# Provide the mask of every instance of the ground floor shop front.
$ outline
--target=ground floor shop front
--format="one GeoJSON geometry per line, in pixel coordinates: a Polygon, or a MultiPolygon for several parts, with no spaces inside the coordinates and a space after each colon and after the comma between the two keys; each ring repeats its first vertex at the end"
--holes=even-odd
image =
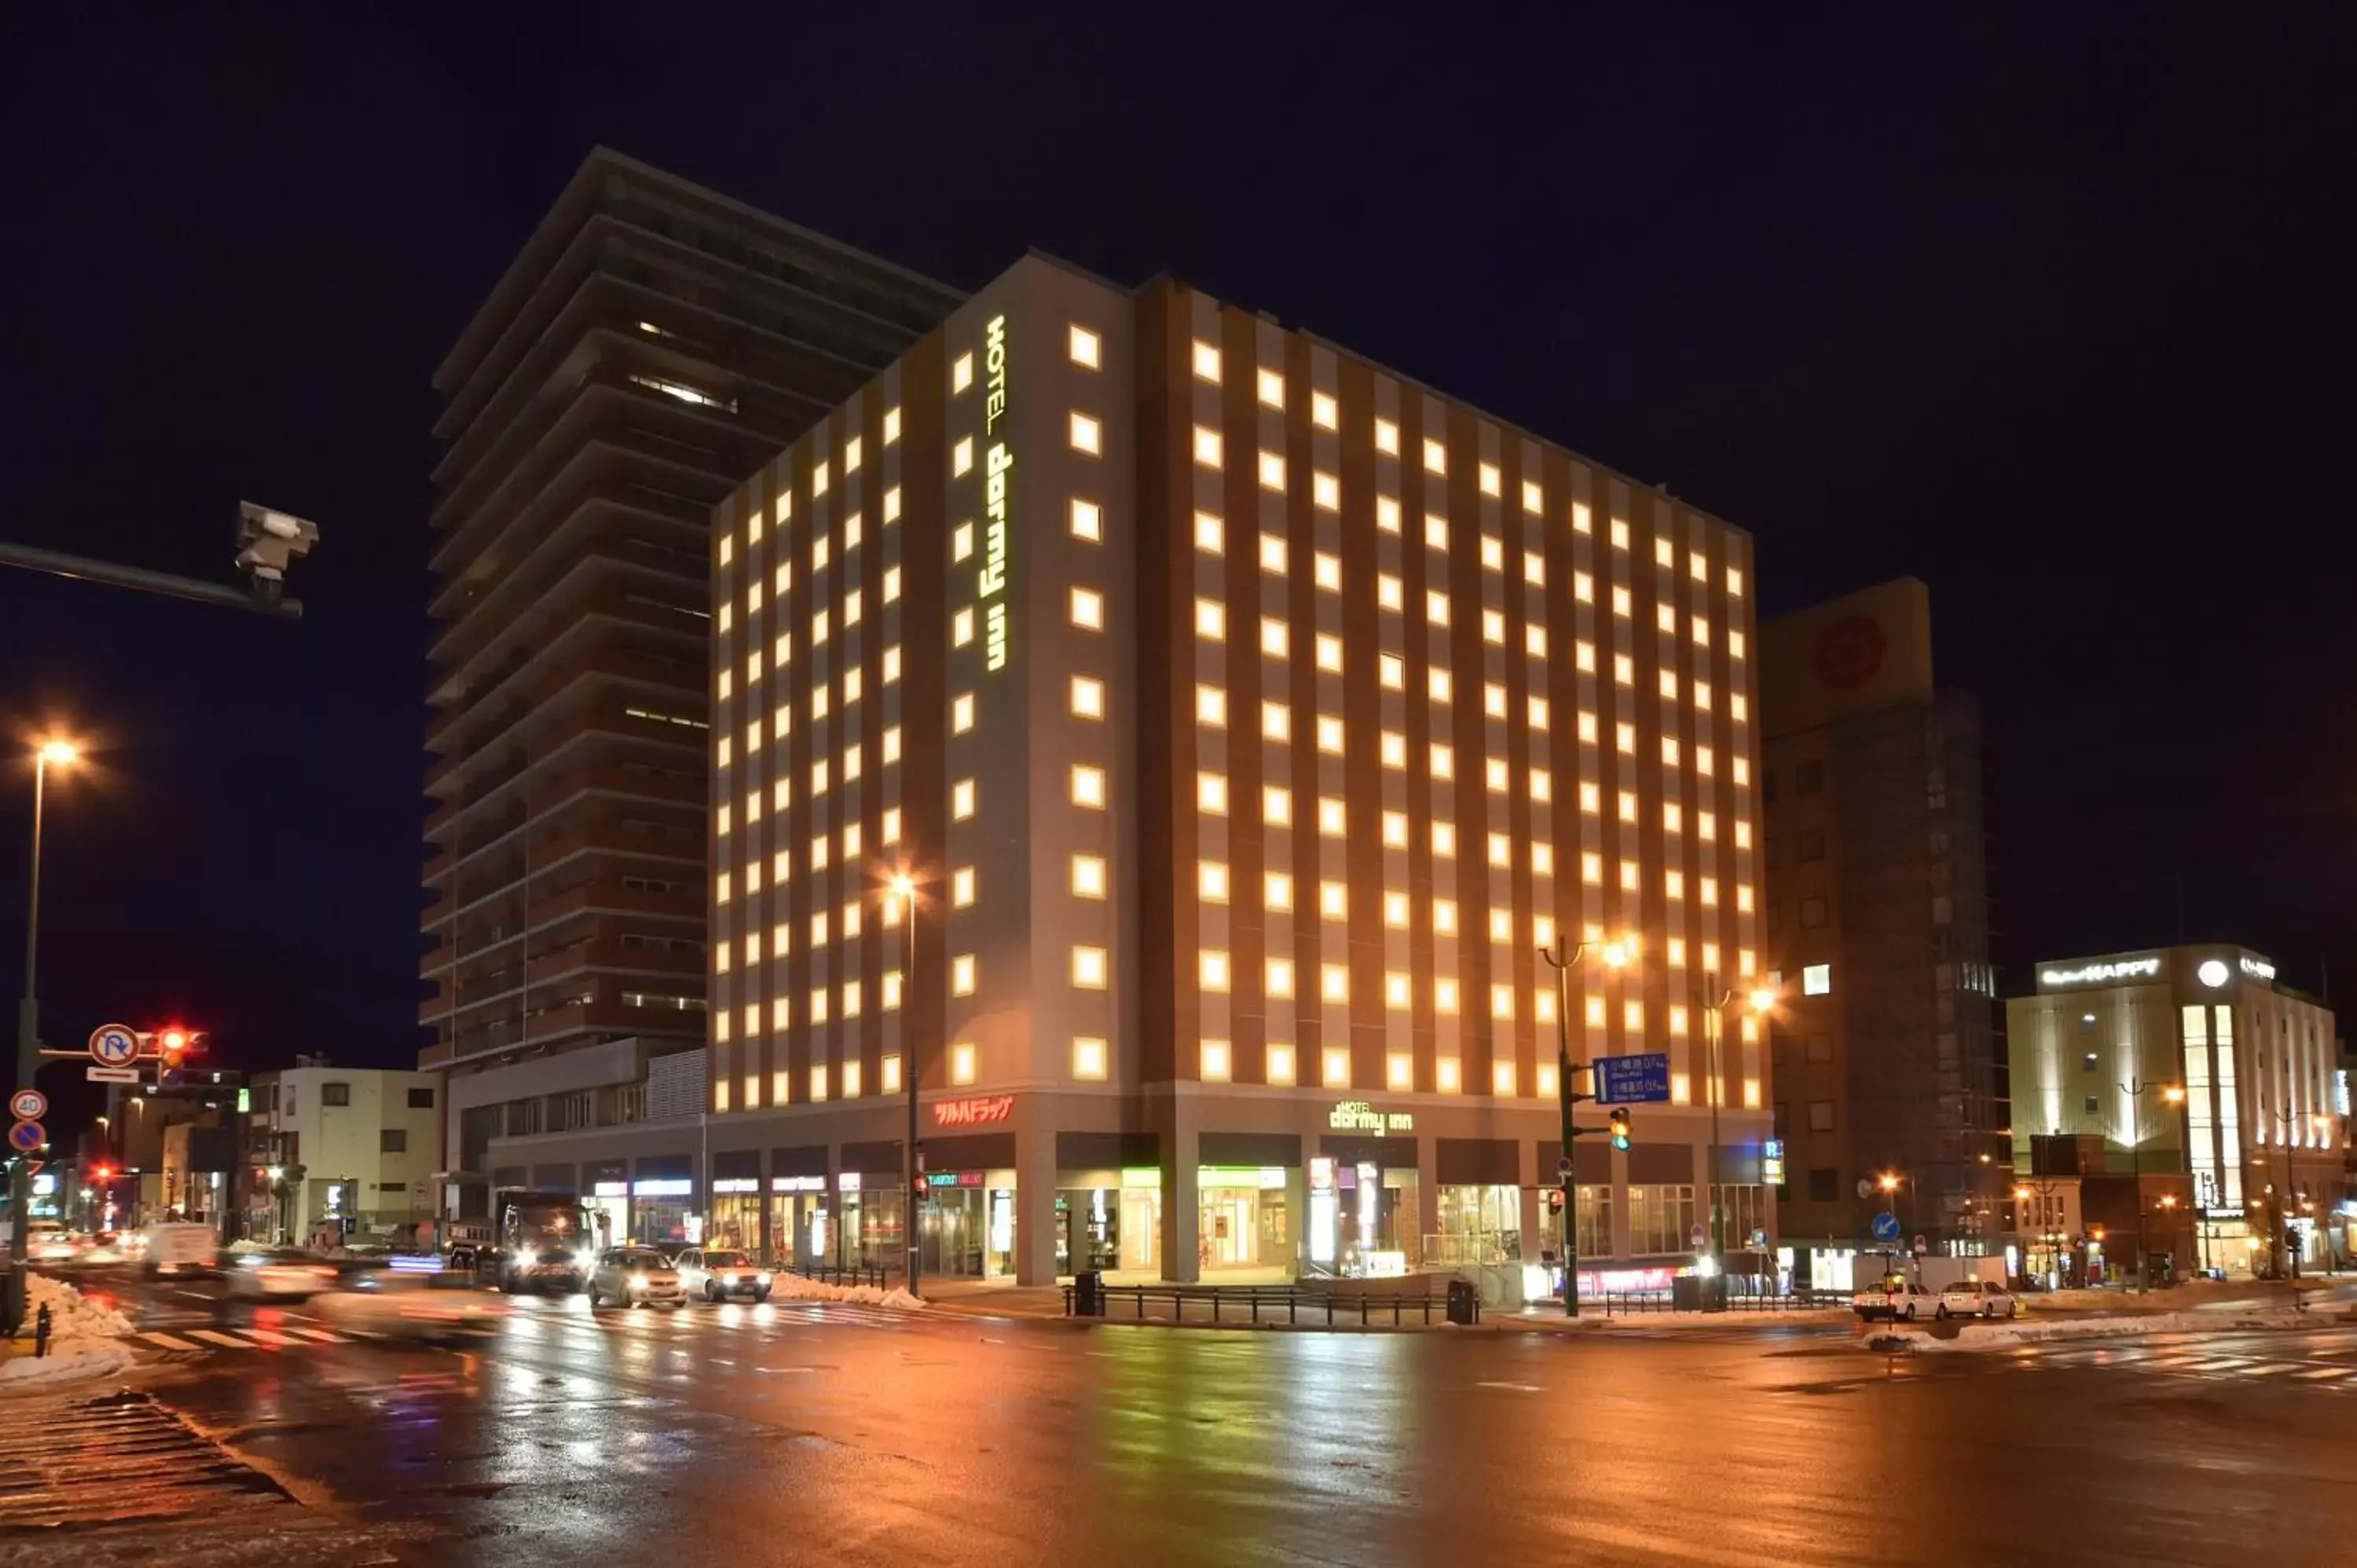
{"type": "Polygon", "coordinates": [[[1601,1137],[1577,1139],[1567,1224],[1555,1109],[1433,1095],[1370,1101],[1290,1091],[1179,1089],[1140,1095],[1051,1092],[942,1096],[924,1101],[918,1180],[906,1174],[903,1103],[877,1100],[714,1116],[697,1124],[633,1127],[624,1146],[503,1145],[495,1185],[579,1194],[597,1241],[735,1247],[777,1266],[903,1270],[913,1224],[919,1263],[926,1276],[1046,1283],[1089,1269],[1125,1277],[1201,1281],[1392,1275],[1428,1270],[1493,1270],[1528,1294],[1552,1294],[1575,1257],[1586,1289],[1646,1289],[1717,1247],[1731,1269],[1758,1273],[1774,1227],[1769,1189],[1759,1182],[1765,1116],[1727,1113],[1714,1158],[1706,1114],[1687,1107],[1643,1107],[1631,1149],[1612,1151],[1601,1137]]]}

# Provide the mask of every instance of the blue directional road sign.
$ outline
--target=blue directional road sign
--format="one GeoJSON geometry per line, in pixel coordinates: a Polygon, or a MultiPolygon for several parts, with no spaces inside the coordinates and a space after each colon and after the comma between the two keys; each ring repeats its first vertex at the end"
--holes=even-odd
{"type": "Polygon", "coordinates": [[[1597,1058],[1594,1061],[1595,1097],[1599,1102],[1615,1105],[1669,1101],[1669,1059],[1666,1053],[1650,1053],[1618,1057],[1597,1058]]]}
{"type": "Polygon", "coordinates": [[[1873,1214],[1871,1224],[1871,1231],[1875,1240],[1885,1242],[1896,1242],[1900,1238],[1902,1227],[1897,1216],[1886,1210],[1873,1214]]]}

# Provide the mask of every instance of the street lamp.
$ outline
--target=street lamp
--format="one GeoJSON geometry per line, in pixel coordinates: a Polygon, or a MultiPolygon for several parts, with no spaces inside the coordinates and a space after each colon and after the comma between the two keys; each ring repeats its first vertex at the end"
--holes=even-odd
{"type": "MultiPolygon", "coordinates": [[[[52,736],[37,743],[33,752],[35,767],[31,854],[28,875],[26,955],[16,1036],[16,1085],[21,1088],[32,1088],[39,1064],[37,973],[41,857],[47,774],[51,768],[67,768],[81,758],[80,744],[63,736],[52,736]]],[[[24,1319],[26,1302],[25,1271],[30,1216],[30,1180],[25,1157],[16,1160],[10,1190],[11,1262],[0,1306],[0,1325],[12,1334],[24,1319]]]]}
{"type": "Polygon", "coordinates": [[[887,885],[887,917],[898,913],[904,940],[901,1021],[901,1078],[906,1099],[906,1133],[901,1189],[904,1210],[904,1286],[912,1296],[920,1294],[920,1223],[921,1162],[919,1151],[920,1075],[919,1071],[915,1024],[917,1004],[915,950],[916,882],[907,871],[893,874],[887,885]]]}
{"type": "MultiPolygon", "coordinates": [[[[1719,1044],[1724,1012],[1738,996],[1734,988],[1719,992],[1716,972],[1705,971],[1704,995],[1708,1010],[1705,1020],[1707,1048],[1707,1093],[1710,1114],[1709,1179],[1710,1183],[1711,1256],[1714,1273],[1724,1273],[1724,1208],[1720,1163],[1720,1110],[1724,1096],[1719,1064],[1719,1044]]],[[[1754,987],[1744,999],[1754,1015],[1766,1015],[1775,1006],[1776,992],[1770,986],[1754,987]]]]}
{"type": "MultiPolygon", "coordinates": [[[[1558,1087],[1561,1145],[1558,1176],[1563,1202],[1562,1237],[1566,1266],[1565,1302],[1566,1317],[1578,1316],[1577,1213],[1573,1073],[1569,1040],[1569,973],[1593,948],[1606,967],[1618,970],[1631,961],[1632,945],[1623,939],[1582,942],[1566,951],[1566,939],[1559,931],[1552,943],[1536,950],[1555,972],[1558,988],[1558,1087]]],[[[1583,1019],[1583,1056],[1587,1054],[1583,1019]]]]}

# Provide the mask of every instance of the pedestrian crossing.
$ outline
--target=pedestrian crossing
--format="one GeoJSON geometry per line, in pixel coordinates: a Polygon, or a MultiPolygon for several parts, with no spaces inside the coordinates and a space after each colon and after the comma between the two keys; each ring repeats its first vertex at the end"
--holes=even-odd
{"type": "MultiPolygon", "coordinates": [[[[822,1326],[898,1327],[909,1321],[909,1314],[866,1304],[801,1301],[740,1305],[588,1311],[567,1301],[518,1301],[513,1315],[498,1323],[452,1330],[449,1340],[494,1341],[513,1327],[527,1333],[576,1329],[610,1337],[683,1337],[708,1333],[725,1337],[822,1326]]],[[[145,1330],[132,1337],[154,1359],[186,1361],[228,1352],[279,1354],[388,1339],[389,1336],[352,1326],[326,1327],[283,1319],[274,1324],[190,1326],[181,1324],[145,1330]]]]}
{"type": "Polygon", "coordinates": [[[14,1409],[15,1420],[0,1424],[0,1552],[10,1539],[25,1533],[53,1537],[63,1531],[217,1515],[232,1502],[242,1520],[300,1511],[273,1479],[241,1463],[144,1393],[121,1393],[95,1399],[60,1400],[14,1409]]]}
{"type": "Polygon", "coordinates": [[[2008,1354],[2017,1369],[2114,1369],[2180,1379],[2279,1383],[2357,1392],[2357,1328],[2288,1336],[2280,1354],[2255,1353],[2263,1348],[2245,1337],[2228,1348],[2214,1348],[2206,1337],[2172,1337],[2142,1343],[2069,1341],[2022,1346],[2008,1354]]]}

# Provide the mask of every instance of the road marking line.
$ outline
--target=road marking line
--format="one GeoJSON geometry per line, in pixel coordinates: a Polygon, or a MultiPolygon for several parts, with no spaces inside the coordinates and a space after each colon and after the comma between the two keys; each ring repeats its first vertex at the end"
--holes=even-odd
{"type": "Polygon", "coordinates": [[[2348,1376],[2348,1369],[2327,1366],[2309,1369],[2295,1374],[2298,1378],[2310,1380],[2348,1376]]]}
{"type": "Polygon", "coordinates": [[[285,1335],[274,1330],[250,1326],[242,1331],[267,1348],[278,1349],[299,1343],[285,1335]]]}
{"type": "Polygon", "coordinates": [[[174,1293],[182,1296],[210,1303],[216,1301],[216,1297],[202,1292],[175,1286],[174,1293]]]}
{"type": "Polygon", "coordinates": [[[325,1343],[339,1343],[344,1342],[339,1335],[324,1330],[296,1326],[290,1326],[283,1332],[291,1335],[301,1336],[306,1339],[325,1343]]]}
{"type": "Polygon", "coordinates": [[[145,1340],[171,1350],[196,1350],[201,1348],[190,1341],[160,1332],[148,1332],[142,1336],[145,1340]]]}
{"type": "Polygon", "coordinates": [[[1495,1389],[1533,1393],[1544,1391],[1540,1386],[1519,1382],[1501,1381],[1480,1381],[1475,1385],[1480,1388],[1495,1389]]]}
{"type": "Polygon", "coordinates": [[[219,1346],[242,1350],[254,1348],[246,1342],[225,1334],[207,1329],[196,1329],[190,1331],[193,1337],[219,1346]]]}
{"type": "Polygon", "coordinates": [[[2287,1369],[2287,1364],[2278,1362],[2261,1362],[2249,1367],[2239,1374],[2244,1377],[2255,1378],[2272,1375],[2287,1369]]]}

